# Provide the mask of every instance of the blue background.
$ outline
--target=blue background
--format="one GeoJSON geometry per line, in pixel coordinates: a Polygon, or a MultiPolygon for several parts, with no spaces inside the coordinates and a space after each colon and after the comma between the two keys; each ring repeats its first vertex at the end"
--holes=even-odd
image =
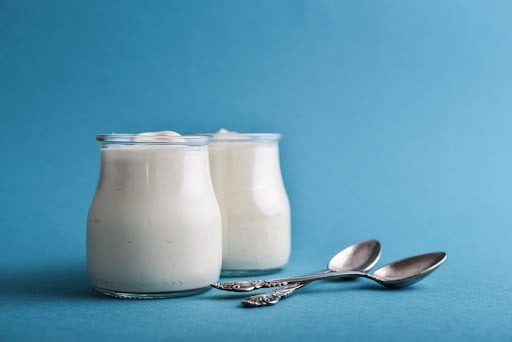
{"type": "Polygon", "coordinates": [[[216,1],[60,1],[0,0],[0,209],[0,340],[116,339],[133,340],[309,339],[317,337],[339,340],[512,340],[512,275],[510,271],[512,232],[511,202],[512,188],[512,3],[508,1],[216,1]],[[378,238],[383,244],[382,264],[405,256],[437,250],[448,252],[448,262],[423,282],[402,291],[388,291],[363,280],[351,283],[325,282],[308,288],[274,307],[247,310],[239,305],[243,296],[212,290],[199,296],[159,301],[121,301],[95,295],[89,288],[85,267],[85,222],[99,171],[99,151],[93,136],[98,133],[122,133],[169,129],[181,132],[207,132],[223,128],[245,132],[282,132],[281,165],[293,212],[293,250],[289,265],[278,275],[292,275],[320,270],[337,250],[363,239],[378,238]]]}

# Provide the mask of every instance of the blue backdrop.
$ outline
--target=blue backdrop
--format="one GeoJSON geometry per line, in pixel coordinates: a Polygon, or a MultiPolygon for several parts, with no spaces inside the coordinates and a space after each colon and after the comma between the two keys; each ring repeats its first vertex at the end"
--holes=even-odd
{"type": "Polygon", "coordinates": [[[356,340],[512,339],[512,279],[507,262],[512,258],[511,202],[512,186],[512,2],[506,1],[112,1],[0,0],[0,192],[0,222],[2,235],[0,253],[0,340],[116,339],[187,340],[242,338],[310,339],[315,337],[356,340]],[[427,280],[404,291],[382,291],[364,281],[350,283],[328,282],[311,287],[275,307],[247,310],[239,305],[243,296],[213,291],[194,297],[156,301],[119,301],[98,296],[90,291],[85,270],[85,221],[99,171],[99,151],[93,136],[98,133],[174,130],[187,133],[214,131],[222,127],[243,132],[282,132],[281,165],[292,208],[293,249],[290,263],[281,276],[320,270],[335,251],[360,240],[377,237],[383,244],[382,263],[415,254],[444,249],[449,260],[427,280]]]}

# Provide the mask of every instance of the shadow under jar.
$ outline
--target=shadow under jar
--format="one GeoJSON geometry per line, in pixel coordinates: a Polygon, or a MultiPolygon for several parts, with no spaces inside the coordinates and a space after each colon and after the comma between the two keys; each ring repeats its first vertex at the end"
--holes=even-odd
{"type": "Polygon", "coordinates": [[[121,298],[163,298],[190,295],[208,290],[210,284],[219,278],[222,258],[222,236],[221,215],[211,181],[209,167],[208,146],[209,138],[202,136],[147,136],[115,134],[96,136],[101,145],[101,170],[95,195],[90,208],[87,223],[87,264],[89,277],[94,290],[103,294],[121,298]]]}
{"type": "Polygon", "coordinates": [[[214,135],[210,147],[210,161],[213,184],[222,214],[223,232],[223,249],[222,276],[239,276],[272,273],[284,267],[288,262],[291,245],[290,208],[280,169],[278,142],[281,136],[273,133],[247,134],[222,131],[214,135]]]}

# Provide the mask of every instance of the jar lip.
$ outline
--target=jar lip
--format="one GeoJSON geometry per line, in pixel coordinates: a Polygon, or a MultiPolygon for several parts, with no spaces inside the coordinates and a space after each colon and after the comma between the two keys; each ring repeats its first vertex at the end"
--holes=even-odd
{"type": "Polygon", "coordinates": [[[194,146],[201,145],[207,145],[212,140],[211,137],[204,135],[191,135],[169,136],[154,136],[150,137],[146,136],[143,140],[136,140],[141,136],[136,134],[113,133],[111,134],[99,134],[95,136],[96,140],[102,144],[135,145],[190,145],[194,146]]]}
{"type": "Polygon", "coordinates": [[[271,142],[280,140],[283,136],[279,133],[230,133],[226,134],[210,133],[197,133],[194,135],[206,136],[210,137],[212,142],[271,142]]]}

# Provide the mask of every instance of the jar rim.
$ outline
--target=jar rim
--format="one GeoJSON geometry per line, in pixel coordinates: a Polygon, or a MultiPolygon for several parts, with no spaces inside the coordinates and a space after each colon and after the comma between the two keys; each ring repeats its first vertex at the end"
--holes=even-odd
{"type": "Polygon", "coordinates": [[[113,133],[111,134],[99,134],[95,136],[96,140],[102,144],[137,145],[192,145],[190,146],[207,145],[212,140],[211,137],[204,135],[190,135],[168,136],[145,136],[143,140],[136,140],[141,136],[136,134],[113,133]]]}
{"type": "Polygon", "coordinates": [[[258,142],[279,141],[283,136],[279,133],[240,133],[235,133],[222,134],[214,133],[196,133],[195,135],[207,136],[210,137],[212,142],[251,142],[255,141],[258,142]]]}

